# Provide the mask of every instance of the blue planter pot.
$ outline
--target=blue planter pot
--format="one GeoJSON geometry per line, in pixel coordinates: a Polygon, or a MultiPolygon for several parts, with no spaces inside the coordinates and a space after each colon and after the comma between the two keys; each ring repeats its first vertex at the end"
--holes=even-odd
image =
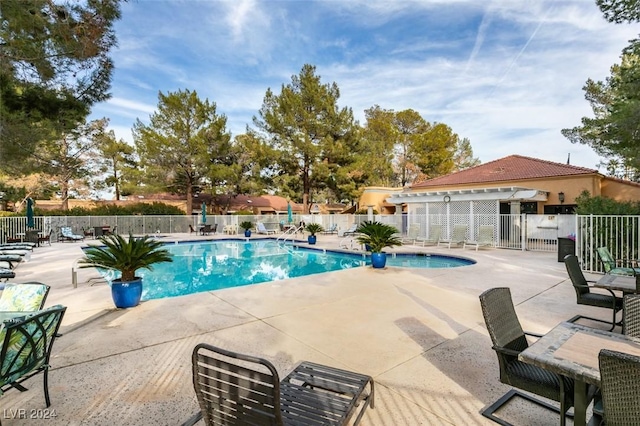
{"type": "Polygon", "coordinates": [[[111,290],[114,303],[117,308],[129,308],[137,306],[140,302],[142,291],[142,278],[138,278],[134,281],[126,282],[122,282],[119,280],[114,280],[111,285],[111,290]]]}
{"type": "Polygon", "coordinates": [[[251,230],[245,230],[244,234],[247,238],[251,236],[251,230]]]}
{"type": "Polygon", "coordinates": [[[371,255],[372,263],[372,267],[375,268],[384,268],[386,264],[386,253],[372,253],[371,255]]]}
{"type": "Polygon", "coordinates": [[[315,235],[309,235],[308,238],[308,242],[311,246],[312,245],[316,244],[317,238],[315,235]]]}

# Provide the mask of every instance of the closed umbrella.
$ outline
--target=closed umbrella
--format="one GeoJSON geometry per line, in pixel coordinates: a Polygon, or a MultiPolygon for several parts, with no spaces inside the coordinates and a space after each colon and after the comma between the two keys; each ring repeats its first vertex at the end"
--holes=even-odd
{"type": "Polygon", "coordinates": [[[288,223],[292,223],[293,222],[292,209],[290,203],[288,203],[287,206],[287,215],[288,223]]]}
{"type": "Polygon", "coordinates": [[[33,199],[30,197],[28,198],[27,199],[26,214],[27,220],[27,227],[29,228],[33,228],[35,227],[34,218],[34,208],[33,210],[34,203],[33,199]]]}
{"type": "Polygon", "coordinates": [[[207,219],[206,216],[206,205],[203,201],[202,206],[202,223],[205,224],[207,219]]]}

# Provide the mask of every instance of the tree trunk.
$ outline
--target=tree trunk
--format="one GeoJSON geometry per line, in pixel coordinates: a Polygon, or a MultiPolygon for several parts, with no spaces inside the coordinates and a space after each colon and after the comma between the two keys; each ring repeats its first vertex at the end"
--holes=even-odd
{"type": "Polygon", "coordinates": [[[186,199],[187,215],[191,215],[193,211],[193,188],[192,184],[190,180],[188,180],[186,188],[186,199]]]}

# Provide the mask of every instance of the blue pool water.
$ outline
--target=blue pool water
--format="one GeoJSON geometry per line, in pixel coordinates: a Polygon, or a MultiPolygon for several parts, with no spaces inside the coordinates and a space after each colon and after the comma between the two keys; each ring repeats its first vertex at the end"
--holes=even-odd
{"type": "MultiPolygon", "coordinates": [[[[363,266],[370,263],[370,257],[363,257],[362,253],[341,253],[295,247],[270,240],[251,241],[229,240],[173,244],[166,245],[167,250],[173,255],[173,262],[156,264],[152,270],[139,270],[137,275],[144,278],[143,300],[170,297],[297,277],[326,272],[363,266]]],[[[469,265],[476,262],[472,260],[447,256],[401,255],[394,256],[388,255],[387,266],[429,268],[445,268],[469,265]]],[[[108,279],[115,278],[107,271],[104,276],[108,279]]]]}

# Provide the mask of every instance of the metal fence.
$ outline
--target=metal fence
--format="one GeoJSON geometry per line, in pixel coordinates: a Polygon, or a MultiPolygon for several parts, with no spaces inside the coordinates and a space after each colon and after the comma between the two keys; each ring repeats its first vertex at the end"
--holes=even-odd
{"type": "MultiPolygon", "coordinates": [[[[335,226],[342,231],[368,220],[375,220],[394,226],[405,235],[409,225],[419,225],[419,236],[428,239],[431,225],[438,225],[442,232],[441,239],[450,238],[453,226],[459,224],[467,225],[467,239],[476,240],[480,226],[489,225],[494,226],[494,240],[497,248],[552,252],[558,250],[558,238],[570,236],[575,237],[576,254],[579,258],[584,270],[594,272],[603,272],[602,266],[595,251],[597,247],[607,246],[616,259],[640,259],[640,216],[584,215],[546,215],[446,214],[342,215],[304,215],[294,214],[293,224],[318,222],[326,229],[335,226]]],[[[135,215],[131,216],[46,216],[35,217],[35,228],[45,235],[52,231],[51,242],[59,241],[61,227],[71,227],[74,233],[80,234],[105,225],[121,234],[161,234],[188,233],[199,228],[201,215],[183,216],[152,216],[135,215]]],[[[243,221],[262,222],[267,229],[281,229],[280,225],[289,224],[286,215],[217,215],[207,216],[207,224],[217,224],[217,232],[221,234],[226,225],[238,225],[243,221]]],[[[0,217],[0,243],[6,242],[7,238],[18,238],[27,234],[26,217],[0,217]]]]}
{"type": "Polygon", "coordinates": [[[640,259],[640,216],[634,215],[623,216],[601,215],[582,215],[577,217],[577,230],[576,253],[581,261],[582,269],[593,272],[604,272],[602,265],[596,253],[596,248],[607,246],[615,259],[640,259]]]}

